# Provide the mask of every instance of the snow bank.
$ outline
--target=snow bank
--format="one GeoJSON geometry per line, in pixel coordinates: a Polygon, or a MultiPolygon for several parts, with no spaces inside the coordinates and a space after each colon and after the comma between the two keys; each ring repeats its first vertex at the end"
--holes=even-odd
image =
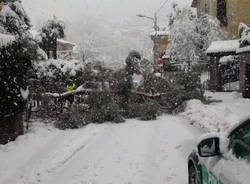
{"type": "Polygon", "coordinates": [[[173,184],[187,183],[187,169],[186,158],[195,145],[194,139],[201,133],[185,123],[185,119],[177,116],[161,116],[157,120],[153,121],[144,122],[132,119],[123,124],[115,124],[107,123],[98,125],[96,124],[89,125],[81,129],[61,131],[56,129],[49,125],[45,125],[39,122],[32,123],[31,130],[25,135],[21,136],[15,141],[0,147],[0,183],[7,184],[72,184],[78,184],[82,183],[89,184],[173,184]]]}
{"type": "Polygon", "coordinates": [[[250,110],[250,99],[246,99],[242,98],[240,93],[235,92],[229,93],[216,93],[206,92],[206,96],[210,96],[212,100],[213,99],[218,101],[208,105],[203,104],[198,100],[192,100],[188,102],[185,112],[181,114],[185,116],[190,120],[191,124],[197,125],[203,128],[208,132],[225,132],[250,115],[249,108],[250,110]]]}
{"type": "Polygon", "coordinates": [[[89,142],[97,133],[102,133],[103,127],[91,125],[88,126],[83,129],[64,131],[59,130],[49,125],[45,125],[40,122],[34,122],[29,133],[19,137],[16,141],[8,143],[7,145],[0,145],[0,183],[19,183],[22,181],[21,183],[40,183],[41,178],[46,176],[56,169],[62,166],[78,152],[86,146],[89,142]]]}

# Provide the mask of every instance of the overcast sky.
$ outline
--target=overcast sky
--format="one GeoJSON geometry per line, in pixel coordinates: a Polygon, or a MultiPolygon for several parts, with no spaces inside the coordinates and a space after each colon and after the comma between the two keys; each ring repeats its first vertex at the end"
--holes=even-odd
{"type": "MultiPolygon", "coordinates": [[[[32,20],[35,25],[44,20],[45,19],[50,18],[53,14],[60,18],[69,20],[76,19],[83,19],[86,17],[100,17],[105,18],[111,20],[122,20],[127,18],[132,17],[139,13],[151,15],[158,9],[165,0],[22,0],[25,8],[32,20]]],[[[183,6],[189,6],[192,0],[170,0],[162,10],[161,9],[160,16],[165,17],[170,10],[171,12],[171,3],[175,2],[183,6]]]]}
{"type": "MultiPolygon", "coordinates": [[[[153,46],[149,34],[152,31],[153,21],[143,18],[136,17],[137,14],[144,14],[152,17],[154,13],[166,0],[22,0],[25,9],[31,19],[34,29],[39,29],[43,22],[51,18],[55,15],[66,23],[66,39],[73,41],[79,45],[82,43],[91,43],[91,47],[87,44],[87,48],[98,49],[102,56],[113,62],[118,60],[123,61],[129,51],[134,49],[140,51],[141,53],[150,57],[153,46]]],[[[160,27],[165,27],[167,24],[168,16],[172,10],[172,3],[177,3],[181,6],[190,6],[192,0],[170,0],[161,10],[158,15],[160,27]]]]}

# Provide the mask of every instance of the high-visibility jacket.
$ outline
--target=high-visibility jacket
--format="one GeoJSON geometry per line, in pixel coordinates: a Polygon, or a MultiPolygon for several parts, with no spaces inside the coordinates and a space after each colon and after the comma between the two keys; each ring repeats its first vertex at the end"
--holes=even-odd
{"type": "Polygon", "coordinates": [[[74,83],[71,85],[67,85],[67,92],[71,92],[76,86],[74,83]]]}

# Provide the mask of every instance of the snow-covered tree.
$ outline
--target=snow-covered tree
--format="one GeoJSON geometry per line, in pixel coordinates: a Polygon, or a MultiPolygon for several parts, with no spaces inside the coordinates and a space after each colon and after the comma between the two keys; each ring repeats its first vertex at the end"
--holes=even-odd
{"type": "Polygon", "coordinates": [[[1,55],[0,64],[0,114],[1,117],[9,117],[16,118],[24,109],[25,101],[28,95],[27,78],[27,72],[31,65],[32,60],[36,57],[37,53],[37,44],[32,40],[31,36],[28,31],[30,27],[30,22],[28,17],[23,8],[20,0],[5,0],[2,8],[0,11],[0,51],[1,55]]]}
{"type": "Polygon", "coordinates": [[[23,8],[21,2],[21,0],[4,0],[2,1],[4,4],[0,12],[0,32],[4,34],[10,34],[17,35],[20,37],[24,36],[26,33],[26,32],[30,27],[30,20],[23,8]]]}
{"type": "Polygon", "coordinates": [[[50,51],[52,51],[54,60],[55,59],[57,59],[57,39],[59,38],[63,38],[64,36],[64,32],[65,26],[63,21],[59,20],[55,17],[54,18],[47,21],[43,26],[41,30],[42,44],[41,46],[48,56],[50,59],[50,51]]]}
{"type": "Polygon", "coordinates": [[[250,27],[249,27],[245,24],[244,23],[240,23],[239,27],[238,28],[238,32],[240,39],[239,38],[240,46],[240,47],[244,47],[245,46],[250,45],[250,27]]]}
{"type": "Polygon", "coordinates": [[[170,21],[169,25],[170,29],[170,33],[169,37],[170,41],[166,52],[170,55],[171,59],[177,62],[189,67],[200,62],[206,55],[205,51],[208,47],[212,41],[219,40],[223,39],[223,35],[219,25],[219,21],[214,19],[208,15],[202,15],[198,18],[192,11],[192,10],[187,8],[181,9],[175,4],[173,7],[174,11],[170,17],[170,21]]]}

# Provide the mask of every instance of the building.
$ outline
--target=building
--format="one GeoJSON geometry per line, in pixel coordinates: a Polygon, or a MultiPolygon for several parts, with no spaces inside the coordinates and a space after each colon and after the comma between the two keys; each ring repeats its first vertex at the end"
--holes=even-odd
{"type": "Polygon", "coordinates": [[[191,7],[197,8],[197,15],[199,16],[203,13],[205,13],[217,18],[220,21],[221,27],[228,35],[229,40],[230,39],[234,39],[238,38],[238,27],[241,22],[246,23],[249,27],[250,23],[250,12],[249,10],[250,6],[250,0],[193,0],[191,7]]]}
{"type": "Polygon", "coordinates": [[[166,49],[169,42],[168,35],[169,37],[169,33],[166,31],[156,31],[158,32],[154,32],[150,34],[151,38],[152,39],[154,44],[153,48],[154,58],[154,62],[156,65],[158,61],[165,53],[166,49]]]}
{"type": "Polygon", "coordinates": [[[70,42],[63,39],[57,39],[57,58],[62,59],[73,59],[74,53],[74,47],[77,45],[74,43],[70,42]]]}
{"type": "Polygon", "coordinates": [[[213,42],[207,50],[207,55],[210,56],[210,90],[217,91],[223,91],[223,86],[225,83],[225,78],[222,78],[228,74],[228,78],[231,81],[226,81],[227,83],[232,82],[238,82],[238,88],[237,90],[241,92],[243,97],[250,98],[250,27],[240,23],[239,30],[239,40],[231,40],[217,41],[213,42]],[[232,75],[227,71],[232,71],[232,75]],[[232,62],[226,62],[231,59],[232,62]]]}
{"type": "Polygon", "coordinates": [[[239,47],[239,40],[225,40],[223,41],[214,41],[207,50],[206,52],[209,57],[210,57],[209,64],[209,75],[210,77],[208,83],[208,89],[214,91],[227,91],[240,90],[237,88],[233,88],[229,85],[233,82],[236,82],[239,78],[239,71],[238,73],[239,67],[239,62],[236,56],[239,55],[235,52],[239,47]],[[225,87],[228,83],[229,87],[225,87]]]}
{"type": "MultiPolygon", "coordinates": [[[[46,53],[48,57],[48,58],[52,58],[57,59],[55,58],[62,59],[73,59],[74,55],[74,49],[76,46],[76,44],[71,42],[64,39],[56,39],[58,40],[54,43],[52,44],[57,44],[51,48],[50,48],[48,53],[46,53]],[[56,58],[54,57],[53,56],[53,50],[56,54],[56,58]],[[54,50],[55,49],[57,50],[54,50]]],[[[40,33],[36,30],[32,29],[34,30],[30,30],[30,32],[34,40],[36,40],[38,42],[42,42],[42,39],[40,33]]]]}

